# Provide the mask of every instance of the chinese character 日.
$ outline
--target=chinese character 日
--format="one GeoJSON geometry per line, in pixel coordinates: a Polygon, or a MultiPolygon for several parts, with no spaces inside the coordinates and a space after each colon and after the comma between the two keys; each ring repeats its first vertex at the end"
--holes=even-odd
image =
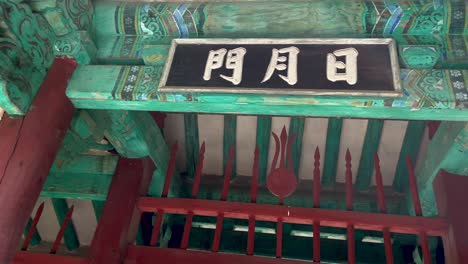
{"type": "Polygon", "coordinates": [[[356,84],[357,80],[357,61],[358,51],[353,48],[348,48],[344,49],[336,50],[332,53],[328,53],[327,56],[327,70],[326,68],[327,79],[333,82],[340,81],[345,81],[349,84],[352,85],[356,84]],[[340,57],[341,56],[346,56],[346,64],[340,61],[336,61],[336,57],[340,57]],[[338,68],[340,70],[346,70],[343,72],[337,72],[338,68]]]}
{"type": "Polygon", "coordinates": [[[287,70],[287,76],[281,75],[278,76],[285,81],[290,85],[293,85],[297,83],[297,66],[299,50],[297,47],[292,46],[287,48],[279,49],[272,49],[272,54],[271,59],[264,78],[261,83],[268,81],[272,76],[275,70],[287,70]],[[284,53],[288,53],[288,58],[279,54],[286,54],[284,53]],[[288,59],[288,65],[284,64],[284,62],[288,59]]]}
{"type": "Polygon", "coordinates": [[[210,50],[206,64],[203,78],[206,82],[211,79],[212,70],[218,69],[222,67],[226,53],[227,53],[226,63],[225,67],[228,69],[232,69],[234,74],[230,77],[220,74],[220,77],[236,85],[240,83],[242,79],[243,61],[247,49],[240,47],[239,48],[233,49],[228,52],[224,48],[216,50],[210,50]]]}

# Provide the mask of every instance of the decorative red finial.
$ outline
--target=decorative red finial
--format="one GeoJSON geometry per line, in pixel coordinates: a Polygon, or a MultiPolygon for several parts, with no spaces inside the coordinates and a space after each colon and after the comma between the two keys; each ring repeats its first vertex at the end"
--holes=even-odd
{"type": "Polygon", "coordinates": [[[314,157],[314,162],[313,181],[313,203],[315,208],[319,208],[320,206],[320,154],[319,149],[320,148],[316,147],[314,157]]]}
{"type": "Polygon", "coordinates": [[[267,178],[267,186],[271,193],[272,193],[276,196],[278,196],[280,201],[294,192],[297,186],[297,181],[296,176],[293,169],[291,152],[292,142],[295,136],[295,135],[288,137],[285,126],[284,125],[279,139],[276,133],[272,132],[272,135],[275,141],[275,152],[271,167],[270,172],[267,178]],[[276,168],[279,155],[280,157],[280,163],[278,168],[276,168]],[[288,169],[286,166],[286,157],[288,160],[288,169]]]}

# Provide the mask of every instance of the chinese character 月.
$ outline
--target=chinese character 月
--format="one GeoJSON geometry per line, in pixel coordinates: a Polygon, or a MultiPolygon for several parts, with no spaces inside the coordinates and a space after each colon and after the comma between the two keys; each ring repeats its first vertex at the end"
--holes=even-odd
{"type": "Polygon", "coordinates": [[[297,83],[297,68],[299,49],[293,46],[281,49],[272,49],[272,54],[270,62],[265,75],[261,83],[268,81],[272,76],[275,70],[287,70],[287,76],[279,75],[279,77],[286,81],[289,85],[293,85],[297,83]],[[288,52],[288,58],[284,56],[280,56],[280,54],[284,54],[288,52]],[[288,66],[282,62],[287,62],[285,61],[288,60],[288,66]]]}
{"type": "Polygon", "coordinates": [[[227,52],[226,66],[225,64],[226,69],[232,69],[234,74],[230,77],[220,74],[220,77],[236,85],[240,83],[242,79],[243,61],[246,49],[241,47],[234,49],[228,51],[224,48],[216,50],[210,50],[207,61],[203,77],[204,80],[207,81],[211,79],[212,70],[221,68],[223,64],[225,56],[227,52]]]}
{"type": "Polygon", "coordinates": [[[327,79],[333,82],[340,81],[345,81],[349,84],[352,85],[356,84],[357,80],[357,61],[358,51],[353,48],[347,48],[343,49],[337,50],[332,53],[327,53],[327,67],[326,69],[327,79]],[[346,64],[340,61],[336,61],[336,57],[345,56],[346,58],[346,64]],[[345,71],[341,73],[336,72],[338,69],[342,70],[344,69],[345,71]]]}

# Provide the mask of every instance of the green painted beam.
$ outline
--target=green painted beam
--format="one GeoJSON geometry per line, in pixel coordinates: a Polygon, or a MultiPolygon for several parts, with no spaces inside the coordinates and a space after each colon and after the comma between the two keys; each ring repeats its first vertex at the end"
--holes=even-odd
{"type": "MultiPolygon", "coordinates": [[[[111,111],[101,111],[91,110],[86,113],[86,122],[75,122],[75,127],[81,127],[78,132],[70,133],[71,137],[69,141],[65,141],[61,151],[57,157],[41,193],[42,197],[77,199],[84,199],[102,201],[106,199],[108,190],[113,176],[118,158],[116,155],[98,156],[80,154],[77,150],[86,150],[87,146],[81,147],[77,138],[86,137],[94,137],[101,138],[105,136],[121,155],[134,158],[150,156],[157,165],[150,187],[149,194],[153,196],[159,196],[163,186],[170,155],[166,144],[160,130],[149,113],[145,112],[111,111]]],[[[176,170],[171,186],[170,197],[183,191],[180,187],[178,172],[176,170]]],[[[84,115],[80,114],[80,118],[84,115]]]]}
{"type": "MultiPolygon", "coordinates": [[[[401,69],[402,84],[405,94],[402,98],[380,98],[317,96],[272,96],[232,94],[171,93],[167,94],[159,93],[157,87],[163,66],[117,66],[95,65],[81,65],[76,69],[67,89],[67,95],[77,108],[132,110],[207,113],[268,115],[345,117],[362,118],[436,120],[449,120],[468,121],[468,112],[462,97],[456,96],[458,87],[462,85],[468,86],[467,80],[452,78],[449,70],[425,70],[401,69]],[[137,79],[131,86],[127,86],[127,78],[134,75],[146,77],[137,79]],[[425,89],[428,82],[441,84],[436,90],[425,89]],[[99,78],[89,78],[89,76],[99,76],[99,78]]],[[[468,70],[458,70],[463,76],[468,74],[468,70]]]]}
{"type": "Polygon", "coordinates": [[[193,178],[195,174],[196,165],[198,160],[198,155],[200,146],[199,142],[198,123],[198,119],[197,114],[184,114],[185,135],[186,157],[186,161],[187,173],[188,177],[193,178]]]}
{"type": "MultiPolygon", "coordinates": [[[[433,181],[440,170],[443,169],[450,173],[468,176],[468,122],[453,122],[445,121],[442,122],[433,138],[428,144],[426,153],[416,170],[416,174],[418,189],[424,216],[434,216],[438,213],[435,200],[433,188],[433,181]]],[[[407,196],[406,203],[411,213],[414,213],[411,196],[408,191],[407,196]]]]}
{"type": "Polygon", "coordinates": [[[325,152],[321,151],[321,155],[325,155],[324,160],[323,168],[322,177],[321,183],[324,188],[332,188],[336,181],[337,169],[337,165],[340,146],[341,138],[342,122],[343,122],[341,118],[329,118],[328,121],[327,135],[325,148],[325,152]]]}
{"type": "Polygon", "coordinates": [[[118,159],[118,156],[113,155],[108,156],[79,155],[68,160],[62,159],[56,159],[56,163],[54,164],[41,192],[41,197],[72,199],[84,199],[102,201],[106,199],[108,190],[113,176],[118,159]],[[64,162],[58,165],[59,161],[64,162]]]}
{"type": "MultiPolygon", "coordinates": [[[[30,242],[30,245],[33,246],[38,245],[41,241],[42,240],[41,237],[36,228],[36,230],[33,234],[32,238],[30,242]]],[[[24,232],[24,236],[26,236],[28,234],[29,230],[31,227],[33,221],[30,217],[26,225],[26,227],[24,232]]]]}
{"type": "MultiPolygon", "coordinates": [[[[147,144],[142,140],[143,132],[139,125],[138,120],[136,120],[131,112],[125,111],[87,110],[92,120],[89,120],[89,126],[103,131],[103,134],[109,141],[120,155],[127,158],[139,158],[147,156],[149,152],[147,144]]],[[[148,128],[152,124],[148,123],[148,128]]]]}
{"type": "MultiPolygon", "coordinates": [[[[148,151],[148,156],[152,159],[156,166],[156,169],[153,175],[148,194],[153,197],[160,197],[162,192],[170,159],[170,149],[173,146],[167,146],[167,145],[162,132],[150,114],[142,111],[132,111],[127,112],[136,123],[138,129],[142,133],[141,140],[146,144],[148,151]]],[[[178,169],[175,167],[169,191],[169,197],[177,196],[180,197],[184,197],[186,190],[182,189],[180,175],[178,169]]]]}
{"type": "MultiPolygon", "coordinates": [[[[226,169],[227,164],[229,159],[229,155],[230,147],[232,146],[236,149],[236,139],[237,131],[236,133],[237,125],[237,115],[224,115],[223,150],[223,174],[226,169]]],[[[237,166],[236,168],[237,161],[236,154],[236,150],[235,150],[232,163],[231,178],[232,179],[236,176],[236,172],[237,166]]]]}
{"type": "Polygon", "coordinates": [[[380,143],[380,142],[384,120],[372,119],[368,121],[366,133],[362,149],[362,151],[356,178],[355,186],[358,191],[365,191],[369,188],[373,174],[373,162],[375,153],[377,153],[380,143]]]}
{"type": "Polygon", "coordinates": [[[292,144],[292,158],[294,170],[294,172],[297,178],[299,178],[299,173],[300,165],[302,150],[302,144],[304,132],[305,118],[301,117],[292,117],[290,121],[289,130],[288,136],[296,135],[292,144]]]}
{"type": "MultiPolygon", "coordinates": [[[[80,245],[74,225],[72,220],[70,220],[70,221],[65,229],[64,240],[66,246],[68,250],[74,250],[79,249],[80,245]]],[[[53,206],[59,225],[60,225],[64,222],[67,211],[68,212],[69,208],[66,199],[54,198],[51,199],[53,206]]]]}
{"type": "Polygon", "coordinates": [[[410,156],[413,161],[416,161],[425,129],[426,123],[425,121],[409,121],[405,134],[400,153],[394,178],[393,184],[394,190],[402,193],[407,192],[409,187],[408,176],[408,172],[406,160],[406,156],[410,156]]]}
{"type": "Polygon", "coordinates": [[[172,38],[267,38],[299,38],[350,37],[356,38],[381,37],[390,37],[396,40],[399,46],[403,46],[399,53],[401,62],[406,66],[411,66],[415,68],[450,67],[465,68],[468,64],[466,56],[459,50],[465,50],[464,37],[466,30],[464,23],[452,23],[466,13],[463,1],[451,2],[444,1],[439,4],[428,5],[427,1],[391,1],[402,11],[399,15],[400,21],[391,30],[383,19],[374,19],[388,9],[388,2],[334,0],[332,4],[326,4],[320,1],[276,1],[254,0],[252,1],[207,1],[202,4],[191,1],[182,1],[184,8],[180,9],[180,3],[168,2],[146,2],[128,3],[113,1],[100,1],[95,3],[95,12],[96,34],[98,41],[97,46],[104,50],[99,57],[116,61],[144,60],[146,45],[167,44],[172,38]],[[436,17],[440,19],[427,21],[427,17],[436,17]],[[289,10],[291,15],[284,15],[284,10],[289,10]],[[439,35],[432,34],[435,27],[439,35]],[[428,27],[420,27],[423,22],[428,27]],[[178,20],[181,15],[185,20],[178,20]]]}
{"type": "Polygon", "coordinates": [[[259,185],[263,185],[266,183],[266,179],[269,168],[268,167],[268,159],[270,142],[272,118],[268,116],[258,116],[257,119],[256,140],[256,144],[259,149],[259,177],[258,181],[259,185]]]}
{"type": "MultiPolygon", "coordinates": [[[[92,121],[90,121],[92,127],[98,127],[104,131],[103,133],[108,141],[112,144],[120,155],[129,158],[140,158],[150,156],[156,166],[148,193],[151,196],[157,197],[161,195],[170,156],[170,151],[164,139],[162,132],[152,117],[148,112],[140,111],[134,111],[116,110],[112,111],[104,110],[89,110],[92,121]]],[[[175,169],[170,188],[170,196],[177,194],[183,191],[180,187],[180,179],[178,170],[175,169]]]]}
{"type": "Polygon", "coordinates": [[[41,193],[41,197],[45,197],[61,199],[61,198],[72,199],[81,199],[101,201],[105,201],[112,178],[112,175],[89,174],[85,173],[73,173],[61,174],[51,173],[48,177],[41,193]]]}

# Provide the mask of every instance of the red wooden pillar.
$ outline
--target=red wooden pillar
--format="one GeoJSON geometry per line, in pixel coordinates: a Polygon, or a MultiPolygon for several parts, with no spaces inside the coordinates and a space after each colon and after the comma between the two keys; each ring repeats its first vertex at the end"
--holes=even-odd
{"type": "Polygon", "coordinates": [[[449,173],[443,170],[441,170],[436,177],[433,183],[434,190],[440,217],[446,217],[449,224],[448,232],[443,238],[443,243],[446,263],[468,263],[468,211],[464,208],[468,201],[467,191],[468,189],[468,177],[449,173]]]}
{"type": "Polygon", "coordinates": [[[17,250],[23,231],[35,203],[39,195],[50,168],[61,145],[64,136],[71,121],[74,111],[74,107],[64,94],[69,80],[76,66],[76,61],[69,59],[57,58],[52,65],[26,116],[21,120],[12,120],[8,117],[1,121],[0,130],[0,144],[2,152],[6,149],[6,153],[1,154],[0,175],[0,263],[10,263],[17,250]]]}
{"type": "Polygon", "coordinates": [[[143,159],[131,159],[121,158],[118,163],[100,219],[90,248],[87,263],[98,264],[113,264],[122,263],[125,256],[128,244],[133,242],[135,238],[141,213],[136,207],[136,202],[139,197],[146,194],[155,168],[154,164],[151,159],[147,158],[143,159]]]}

